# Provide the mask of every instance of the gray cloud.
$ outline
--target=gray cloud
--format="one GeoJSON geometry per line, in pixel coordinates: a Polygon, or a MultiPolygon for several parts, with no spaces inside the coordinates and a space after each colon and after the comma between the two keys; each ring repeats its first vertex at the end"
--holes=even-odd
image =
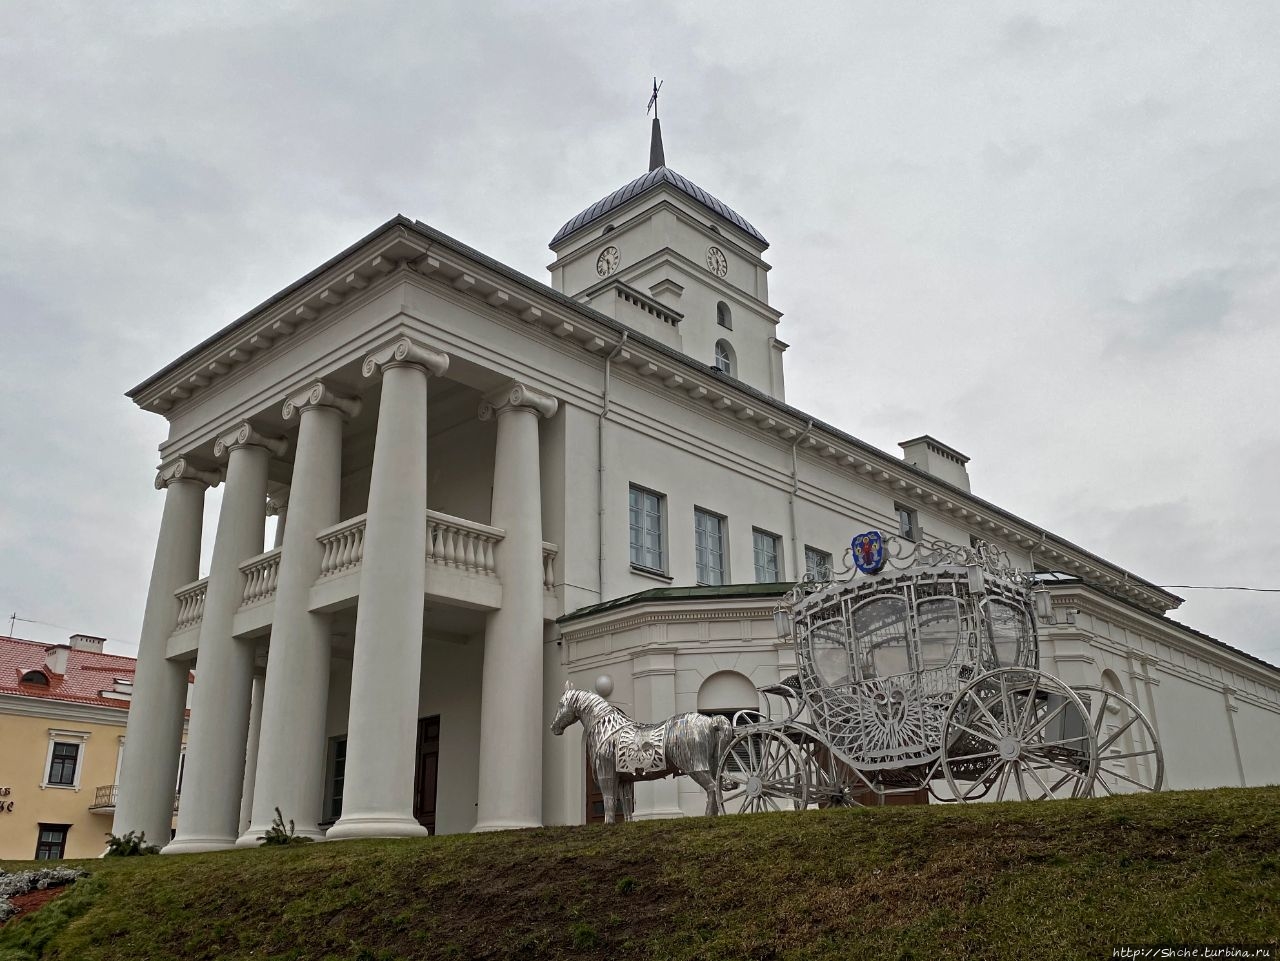
{"type": "MultiPolygon", "coordinates": [[[[799,12],[757,2],[721,7],[669,3],[618,9],[578,1],[548,4],[228,3],[199,8],[157,3],[41,5],[9,19],[0,42],[0,184],[0,327],[7,364],[0,395],[0,610],[129,641],[138,631],[160,501],[149,485],[163,423],[130,407],[121,392],[398,211],[423,219],[535,277],[545,277],[546,241],[566,218],[645,169],[648,78],[663,76],[662,118],[670,164],[740,210],[771,239],[771,299],[783,312],[791,401],[892,452],[900,439],[927,431],[971,455],[975,491],[1156,581],[1278,585],[1268,539],[1280,521],[1269,495],[1280,467],[1275,377],[1280,331],[1272,320],[1280,291],[1280,102],[1280,15],[1271,3],[1236,1],[1217,6],[996,3],[981,10],[944,5],[822,4],[799,12]],[[854,370],[880,400],[868,408],[842,387],[854,370]]],[[[1277,658],[1280,604],[1273,595],[1191,597],[1179,615],[1199,629],[1277,658]]],[[[19,633],[55,640],[66,630],[21,624],[19,633]]]]}

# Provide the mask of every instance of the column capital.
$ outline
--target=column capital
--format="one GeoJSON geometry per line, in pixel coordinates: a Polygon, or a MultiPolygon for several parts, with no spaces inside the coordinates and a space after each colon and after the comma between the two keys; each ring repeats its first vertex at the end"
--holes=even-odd
{"type": "Polygon", "coordinates": [[[216,471],[206,471],[196,468],[183,456],[159,465],[154,483],[157,490],[165,489],[172,481],[183,480],[194,481],[202,483],[209,487],[213,487],[219,484],[222,479],[221,474],[216,471]]]}
{"type": "Polygon", "coordinates": [[[266,516],[279,516],[287,513],[289,498],[289,491],[283,491],[268,496],[266,503],[266,516]]]}
{"type": "Polygon", "coordinates": [[[481,420],[490,420],[507,411],[518,409],[527,409],[545,418],[549,418],[555,414],[559,405],[555,398],[521,383],[513,383],[499,391],[489,394],[480,406],[478,415],[481,420]]]}
{"type": "Polygon", "coordinates": [[[428,374],[440,376],[447,371],[449,364],[449,356],[425,346],[406,336],[402,336],[367,355],[363,363],[362,372],[365,377],[371,377],[392,367],[409,365],[424,368],[428,374]]]}
{"type": "Polygon", "coordinates": [[[254,446],[263,448],[278,457],[282,456],[289,446],[285,439],[265,436],[257,432],[249,422],[244,421],[221,433],[217,438],[214,445],[214,456],[220,458],[231,450],[239,447],[254,446]]]}
{"type": "Polygon", "coordinates": [[[283,404],[282,415],[287,422],[305,410],[318,407],[328,407],[338,410],[348,419],[354,418],[361,411],[362,403],[358,398],[350,398],[336,393],[321,381],[317,381],[289,395],[283,404]]]}

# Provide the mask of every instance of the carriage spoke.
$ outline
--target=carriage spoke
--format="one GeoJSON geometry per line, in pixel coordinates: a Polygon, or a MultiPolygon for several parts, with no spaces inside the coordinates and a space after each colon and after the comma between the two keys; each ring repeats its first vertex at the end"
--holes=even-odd
{"type": "Polygon", "coordinates": [[[1023,758],[1023,766],[1034,778],[1043,790],[1045,792],[1041,799],[1050,798],[1054,796],[1052,791],[1041,777],[1035,767],[1030,763],[1028,759],[1023,758]]]}
{"type": "Polygon", "coordinates": [[[958,755],[951,758],[952,762],[958,762],[972,760],[982,758],[998,756],[998,751],[993,750],[974,754],[962,755],[958,755]]]}
{"type": "Polygon", "coordinates": [[[1118,772],[1107,769],[1104,773],[1108,776],[1115,777],[1134,785],[1144,791],[1150,791],[1154,789],[1150,785],[1143,783],[1118,772]]]}
{"type": "Polygon", "coordinates": [[[1026,732],[1025,737],[1029,739],[1042,732],[1052,720],[1062,713],[1071,702],[1069,700],[1065,700],[1051,712],[1039,720],[1035,728],[1026,732]]]}
{"type": "Polygon", "coordinates": [[[1134,716],[1129,718],[1129,720],[1115,731],[1104,741],[1099,743],[1099,754],[1113,743],[1127,730],[1136,723],[1138,717],[1134,716]]]}
{"type": "Polygon", "coordinates": [[[975,780],[965,792],[961,796],[961,800],[967,800],[975,789],[984,783],[993,770],[1002,763],[998,757],[983,773],[980,777],[975,780]]]}
{"type": "Polygon", "coordinates": [[[1038,673],[1033,676],[1032,685],[1027,695],[1029,705],[1029,709],[1023,714],[1025,722],[1018,733],[1025,735],[1026,729],[1035,713],[1036,701],[1036,696],[1039,686],[1040,675],[1038,673]]]}
{"type": "Polygon", "coordinates": [[[997,795],[997,800],[1003,800],[1008,786],[1010,767],[1009,763],[1004,763],[1001,771],[997,795]]]}

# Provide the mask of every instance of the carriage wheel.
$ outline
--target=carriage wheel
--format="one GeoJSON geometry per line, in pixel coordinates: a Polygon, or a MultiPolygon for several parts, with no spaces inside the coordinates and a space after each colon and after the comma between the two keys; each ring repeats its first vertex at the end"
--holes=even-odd
{"type": "Polygon", "coordinates": [[[1071,689],[1053,676],[1033,669],[1002,668],[977,677],[960,691],[944,718],[941,766],[954,800],[972,801],[994,792],[993,800],[1019,799],[1028,800],[1086,796],[1091,789],[1097,765],[1097,744],[1085,705],[1071,689]]]}
{"type": "Polygon", "coordinates": [[[796,742],[804,763],[807,786],[807,803],[816,805],[819,809],[860,805],[854,797],[853,785],[847,783],[842,764],[828,745],[811,735],[804,740],[796,742]]]}
{"type": "Polygon", "coordinates": [[[1115,794],[1159,791],[1163,783],[1164,769],[1163,753],[1152,725],[1133,701],[1119,693],[1095,686],[1083,686],[1073,688],[1089,706],[1090,728],[1097,743],[1098,763],[1091,789],[1092,796],[1107,796],[1115,794]]]}
{"type": "Polygon", "coordinates": [[[722,757],[716,775],[716,787],[720,810],[724,813],[750,813],[766,811],[803,810],[808,802],[808,785],[804,761],[798,748],[786,735],[777,730],[745,729],[734,735],[722,757]]]}

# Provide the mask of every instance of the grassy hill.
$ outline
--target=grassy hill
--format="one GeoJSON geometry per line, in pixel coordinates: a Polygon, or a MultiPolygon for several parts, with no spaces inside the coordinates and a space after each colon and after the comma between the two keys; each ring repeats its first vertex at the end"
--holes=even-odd
{"type": "Polygon", "coordinates": [[[416,840],[348,842],[178,857],[154,857],[82,862],[94,874],[41,910],[0,928],[0,958],[135,959],[652,958],[656,959],[963,958],[1106,958],[1116,944],[1276,943],[1280,936],[1280,788],[1195,792],[1072,802],[845,810],[639,823],[617,827],[561,828],[416,840]]]}

